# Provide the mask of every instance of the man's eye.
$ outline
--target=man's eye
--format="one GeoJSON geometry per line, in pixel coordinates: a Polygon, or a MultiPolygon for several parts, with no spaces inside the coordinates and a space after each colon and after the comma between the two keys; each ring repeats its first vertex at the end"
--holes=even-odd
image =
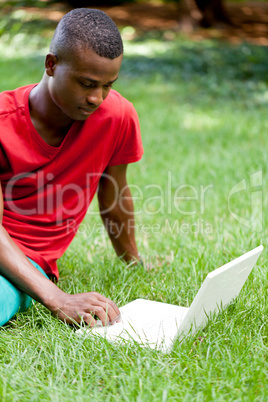
{"type": "MultiPolygon", "coordinates": [[[[82,82],[80,82],[80,85],[84,88],[95,88],[96,85],[92,83],[93,84],[86,84],[82,82]]],[[[112,84],[107,84],[103,86],[105,89],[108,89],[112,87],[112,84]]]]}
{"type": "Polygon", "coordinates": [[[80,85],[85,88],[93,88],[94,86],[94,84],[85,84],[82,82],[80,82],[80,85]]]}

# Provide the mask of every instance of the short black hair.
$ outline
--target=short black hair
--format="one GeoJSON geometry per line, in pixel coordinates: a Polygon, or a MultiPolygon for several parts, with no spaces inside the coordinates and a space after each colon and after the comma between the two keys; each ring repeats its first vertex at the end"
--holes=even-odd
{"type": "Polygon", "coordinates": [[[54,53],[59,57],[64,57],[65,53],[70,54],[78,49],[81,50],[88,48],[93,49],[99,56],[111,59],[119,57],[123,52],[123,45],[120,33],[115,23],[107,14],[100,10],[83,8],[78,8],[69,12],[62,18],[57,26],[52,40],[50,46],[50,52],[54,53]]]}

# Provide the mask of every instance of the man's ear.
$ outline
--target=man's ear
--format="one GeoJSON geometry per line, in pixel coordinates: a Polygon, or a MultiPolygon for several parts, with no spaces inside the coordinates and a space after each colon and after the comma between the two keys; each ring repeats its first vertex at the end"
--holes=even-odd
{"type": "Polygon", "coordinates": [[[52,76],[54,75],[54,71],[57,63],[58,63],[58,59],[56,55],[57,54],[52,53],[48,53],[46,56],[45,63],[45,70],[48,76],[52,76]]]}

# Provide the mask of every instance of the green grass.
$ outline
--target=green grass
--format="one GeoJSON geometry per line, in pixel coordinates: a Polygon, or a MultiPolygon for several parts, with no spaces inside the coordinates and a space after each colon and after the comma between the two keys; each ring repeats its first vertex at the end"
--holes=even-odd
{"type": "MultiPolygon", "coordinates": [[[[151,265],[150,269],[127,267],[116,258],[98,217],[96,200],[92,205],[79,233],[59,263],[61,278],[58,285],[67,292],[98,291],[122,305],[139,297],[187,306],[191,303],[202,281],[208,272],[260,244],[267,246],[267,162],[268,158],[267,119],[268,86],[267,49],[246,44],[236,46],[210,41],[195,43],[179,36],[170,42],[155,34],[126,44],[126,54],[121,77],[115,88],[133,102],[139,114],[145,151],[142,162],[129,167],[129,183],[140,187],[132,188],[137,216],[137,241],[140,252],[151,265]],[[245,179],[248,189],[233,195],[228,209],[228,196],[233,186],[245,179]],[[261,171],[262,186],[250,189],[250,175],[261,171]],[[262,204],[250,204],[255,190],[262,194],[262,204]],[[243,226],[231,213],[247,219],[247,226],[243,226]],[[262,210],[263,222],[259,219],[262,210]]],[[[170,355],[130,345],[116,347],[103,340],[96,342],[76,336],[74,330],[53,318],[45,308],[37,303],[27,312],[18,315],[7,325],[0,329],[0,395],[2,401],[87,401],[267,401],[267,332],[267,253],[266,248],[237,300],[213,320],[201,331],[182,345],[177,342],[170,355]]],[[[6,37],[1,44],[2,57],[0,62],[1,90],[39,81],[43,72],[42,50],[39,42],[14,35],[12,41],[17,43],[15,50],[11,50],[10,39],[6,37]]]]}

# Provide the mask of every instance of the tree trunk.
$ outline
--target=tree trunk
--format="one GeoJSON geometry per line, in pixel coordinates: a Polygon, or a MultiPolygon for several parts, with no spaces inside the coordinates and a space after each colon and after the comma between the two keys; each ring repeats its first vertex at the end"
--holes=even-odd
{"type": "Polygon", "coordinates": [[[178,4],[180,19],[181,26],[183,31],[191,31],[194,27],[198,26],[202,26],[206,28],[211,27],[217,26],[225,24],[226,25],[233,25],[223,4],[223,0],[177,0],[178,4]]]}
{"type": "Polygon", "coordinates": [[[223,0],[195,0],[196,4],[202,15],[201,24],[202,26],[207,27],[211,27],[218,24],[219,23],[227,24],[231,24],[231,22],[223,3],[223,0]]]}

